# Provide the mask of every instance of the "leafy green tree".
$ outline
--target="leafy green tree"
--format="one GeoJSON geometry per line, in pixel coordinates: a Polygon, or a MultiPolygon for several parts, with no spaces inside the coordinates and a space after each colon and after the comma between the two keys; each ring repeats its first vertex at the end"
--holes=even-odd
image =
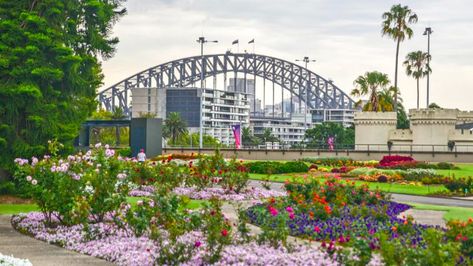
{"type": "Polygon", "coordinates": [[[122,6],[123,0],[70,0],[66,1],[54,0],[43,1],[31,0],[16,0],[14,1],[0,1],[0,147],[2,153],[0,160],[0,168],[11,168],[14,156],[21,157],[39,156],[45,153],[48,139],[56,139],[65,144],[66,150],[72,150],[73,139],[79,134],[80,125],[96,108],[96,89],[101,85],[103,77],[98,57],[105,59],[111,58],[119,39],[111,37],[112,26],[127,11],[122,6]]]}
{"type": "MultiPolygon", "coordinates": [[[[358,77],[354,82],[355,87],[351,93],[352,96],[359,97],[365,95],[369,95],[369,99],[368,102],[363,109],[366,111],[375,111],[373,112],[383,111],[389,108],[385,107],[386,101],[380,101],[380,90],[386,90],[390,82],[387,74],[376,71],[371,72],[367,72],[363,75],[358,77]]],[[[384,97],[382,100],[386,100],[384,97]]]]}
{"type": "Polygon", "coordinates": [[[280,142],[279,138],[273,135],[271,129],[267,128],[266,128],[261,135],[257,136],[257,137],[263,141],[263,143],[268,142],[280,142]]]}
{"type": "MultiPolygon", "coordinates": [[[[398,67],[399,51],[400,43],[406,39],[410,39],[413,35],[413,31],[410,27],[411,24],[417,23],[418,19],[417,15],[407,6],[402,6],[400,3],[391,7],[390,11],[386,12],[382,15],[383,22],[382,23],[382,35],[387,36],[392,39],[396,42],[395,74],[394,83],[394,87],[398,90],[398,67]]],[[[398,102],[396,93],[394,101],[394,109],[397,110],[397,106],[398,102]]]]}
{"type": "Polygon", "coordinates": [[[308,148],[318,148],[327,146],[327,142],[329,137],[334,137],[334,141],[335,147],[345,147],[350,145],[354,145],[355,137],[354,130],[354,126],[348,127],[344,127],[341,123],[331,122],[325,122],[316,125],[312,128],[307,130],[305,134],[305,138],[308,148]]]}
{"type": "Polygon", "coordinates": [[[171,138],[171,144],[175,144],[177,139],[182,135],[187,133],[187,123],[181,118],[180,113],[175,112],[171,112],[166,119],[164,128],[165,136],[171,138]]]}
{"type": "Polygon", "coordinates": [[[429,73],[431,73],[431,68],[429,67],[429,63],[431,56],[426,52],[419,51],[415,51],[408,54],[405,59],[404,63],[403,63],[406,68],[406,73],[407,75],[415,78],[417,83],[417,110],[420,106],[419,99],[420,101],[419,80],[424,77],[429,73]]]}
{"type": "Polygon", "coordinates": [[[251,146],[258,145],[261,143],[261,139],[253,135],[249,127],[244,127],[242,130],[242,144],[245,146],[251,146]]]}

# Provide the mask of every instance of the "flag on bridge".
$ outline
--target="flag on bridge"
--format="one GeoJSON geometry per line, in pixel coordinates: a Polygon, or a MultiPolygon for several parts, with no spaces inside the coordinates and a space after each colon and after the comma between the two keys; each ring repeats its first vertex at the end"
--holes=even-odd
{"type": "Polygon", "coordinates": [[[233,45],[240,43],[239,42],[239,40],[237,39],[233,41],[232,44],[233,45]]]}
{"type": "Polygon", "coordinates": [[[253,39],[249,41],[248,44],[251,44],[255,42],[255,40],[253,39]]]}
{"type": "Polygon", "coordinates": [[[241,129],[240,125],[234,125],[233,124],[232,129],[234,135],[235,141],[235,145],[236,149],[240,149],[241,143],[241,129]]]}

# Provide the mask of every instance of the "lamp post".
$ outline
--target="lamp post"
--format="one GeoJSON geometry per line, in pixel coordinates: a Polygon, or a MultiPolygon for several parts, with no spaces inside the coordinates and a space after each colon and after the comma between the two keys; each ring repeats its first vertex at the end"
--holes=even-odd
{"type": "Polygon", "coordinates": [[[201,49],[201,85],[200,106],[200,119],[199,140],[199,149],[203,149],[203,106],[204,84],[204,68],[205,70],[204,63],[203,48],[205,43],[210,42],[214,43],[218,43],[218,41],[217,40],[209,41],[202,36],[203,37],[199,37],[196,41],[200,43],[201,49]]]}
{"type": "MultiPolygon", "coordinates": [[[[308,101],[309,81],[310,83],[309,79],[306,84],[306,98],[305,103],[304,122],[304,134],[307,129],[307,117],[308,101]]],[[[294,61],[300,62],[304,62],[305,64],[305,69],[307,69],[309,63],[312,62],[316,62],[316,60],[312,60],[307,56],[306,56],[302,58],[304,59],[297,59],[294,61]]],[[[308,76],[307,78],[309,78],[308,76]]]]}
{"type": "MultiPolygon", "coordinates": [[[[423,35],[427,35],[428,41],[428,47],[427,52],[429,57],[428,58],[428,68],[430,68],[430,36],[433,32],[431,28],[432,27],[426,27],[424,32],[423,35]]],[[[429,105],[429,94],[430,90],[429,86],[430,84],[429,75],[430,71],[427,71],[427,100],[426,102],[427,106],[428,109],[429,105]]]]}

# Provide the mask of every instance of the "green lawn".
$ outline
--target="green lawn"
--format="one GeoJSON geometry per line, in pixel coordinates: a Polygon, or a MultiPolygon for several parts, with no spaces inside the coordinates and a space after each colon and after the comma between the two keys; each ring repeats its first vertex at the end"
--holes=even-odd
{"type": "Polygon", "coordinates": [[[473,178],[473,164],[469,163],[458,163],[454,165],[460,169],[448,170],[436,170],[438,174],[440,174],[446,176],[450,176],[455,175],[455,177],[465,177],[472,176],[473,178]]]}
{"type": "Polygon", "coordinates": [[[448,221],[451,220],[468,220],[469,218],[473,218],[473,208],[458,207],[450,206],[444,206],[432,205],[422,204],[408,203],[406,204],[412,205],[415,209],[424,210],[431,210],[444,211],[446,212],[443,218],[448,221]]]}
{"type": "Polygon", "coordinates": [[[0,215],[5,214],[11,214],[24,213],[32,211],[37,211],[38,209],[37,205],[35,204],[0,204],[0,215]]]}
{"type": "MultiPolygon", "coordinates": [[[[355,181],[357,186],[364,184],[368,184],[371,189],[375,189],[377,188],[384,192],[393,193],[405,194],[418,195],[427,195],[434,192],[438,192],[447,190],[441,185],[431,185],[429,186],[425,185],[421,186],[413,185],[409,185],[386,183],[369,182],[359,181],[355,181]]],[[[291,181],[295,174],[280,174],[278,175],[273,175],[270,177],[270,181],[277,182],[284,182],[287,180],[291,181]]],[[[256,180],[261,180],[265,179],[268,175],[250,173],[250,178],[256,180]]],[[[320,180],[326,180],[322,177],[319,177],[320,180]]]]}
{"type": "MultiPolygon", "coordinates": [[[[32,211],[38,211],[39,209],[36,204],[0,204],[0,215],[5,214],[11,214],[26,213],[32,211]]],[[[196,209],[201,207],[204,200],[190,200],[186,207],[188,209],[196,209]]],[[[145,197],[128,197],[127,200],[132,206],[132,207],[136,206],[137,200],[141,200],[145,197]]]]}

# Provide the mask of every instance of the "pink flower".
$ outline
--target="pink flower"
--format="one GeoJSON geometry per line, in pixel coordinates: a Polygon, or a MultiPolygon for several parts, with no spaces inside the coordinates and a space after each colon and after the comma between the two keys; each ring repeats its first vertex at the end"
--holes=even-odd
{"type": "Polygon", "coordinates": [[[286,211],[290,213],[292,213],[294,211],[292,207],[288,206],[287,208],[286,206],[286,211]]]}
{"type": "Polygon", "coordinates": [[[289,217],[290,219],[294,219],[295,217],[295,215],[292,211],[290,214],[289,212],[289,217]]]}
{"type": "Polygon", "coordinates": [[[195,249],[196,248],[200,247],[202,243],[201,242],[197,240],[194,244],[195,249]]]}
{"type": "Polygon", "coordinates": [[[278,210],[275,208],[271,206],[268,207],[270,208],[268,208],[271,215],[273,216],[277,216],[278,214],[278,210]]]}
{"type": "Polygon", "coordinates": [[[320,233],[321,231],[321,230],[319,226],[315,226],[314,229],[315,232],[320,233]]]}

